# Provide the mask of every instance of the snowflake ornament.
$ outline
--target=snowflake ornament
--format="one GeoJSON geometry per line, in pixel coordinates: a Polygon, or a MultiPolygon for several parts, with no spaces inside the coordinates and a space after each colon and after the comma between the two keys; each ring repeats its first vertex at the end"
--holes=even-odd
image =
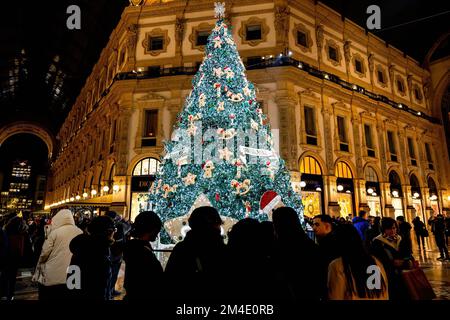
{"type": "Polygon", "coordinates": [[[215,2],[214,7],[215,14],[215,18],[222,19],[220,18],[224,18],[225,14],[225,2],[215,2]]]}

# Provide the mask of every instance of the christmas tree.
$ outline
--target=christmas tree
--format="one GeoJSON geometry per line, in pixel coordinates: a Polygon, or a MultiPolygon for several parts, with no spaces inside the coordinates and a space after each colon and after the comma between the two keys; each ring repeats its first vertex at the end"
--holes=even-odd
{"type": "MultiPolygon", "coordinates": [[[[187,226],[187,218],[194,208],[203,205],[210,205],[216,208],[228,226],[245,217],[252,217],[261,220],[268,220],[271,210],[261,210],[261,198],[265,194],[270,203],[265,209],[272,209],[279,198],[284,205],[292,207],[302,214],[302,206],[300,196],[293,191],[290,181],[290,176],[283,161],[275,151],[272,134],[266,117],[256,99],[255,85],[247,81],[245,69],[228,26],[224,21],[224,5],[216,4],[216,15],[218,19],[206,45],[204,59],[192,81],[193,86],[181,112],[178,116],[171,139],[165,143],[165,153],[158,175],[150,190],[148,199],[150,208],[159,214],[171,239],[175,241],[180,240],[187,226]]],[[[162,240],[168,241],[167,234],[163,232],[162,240]]]]}

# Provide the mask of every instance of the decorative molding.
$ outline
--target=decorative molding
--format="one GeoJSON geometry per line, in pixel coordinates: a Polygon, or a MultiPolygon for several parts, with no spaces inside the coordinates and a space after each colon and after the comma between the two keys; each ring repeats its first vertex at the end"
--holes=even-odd
{"type": "Polygon", "coordinates": [[[394,79],[395,79],[395,86],[397,93],[403,97],[405,97],[407,92],[406,93],[406,89],[407,91],[404,78],[401,75],[397,74],[394,79]],[[401,91],[398,85],[398,81],[399,82],[402,84],[403,91],[401,91]]]}
{"type": "Polygon", "coordinates": [[[325,45],[326,56],[328,61],[334,66],[340,66],[341,64],[342,57],[339,46],[338,45],[335,40],[331,39],[327,39],[325,45]],[[334,48],[336,51],[336,55],[337,61],[330,58],[330,55],[329,48],[334,48]]]}
{"type": "Polygon", "coordinates": [[[170,38],[168,36],[168,30],[164,30],[160,28],[156,28],[147,33],[146,31],[144,39],[142,42],[142,45],[144,49],[145,54],[149,54],[153,56],[157,56],[161,54],[162,53],[167,52],[167,47],[170,42],[170,38]],[[163,48],[160,50],[149,50],[150,40],[153,37],[163,37],[163,48]]]}
{"type": "Polygon", "coordinates": [[[275,15],[274,22],[277,39],[277,45],[279,45],[283,47],[287,47],[288,45],[288,41],[289,23],[290,9],[288,6],[282,5],[278,5],[276,6],[275,7],[275,15]]]}
{"type": "Polygon", "coordinates": [[[312,52],[312,48],[313,42],[311,35],[311,31],[302,23],[295,23],[294,26],[292,33],[294,38],[295,44],[299,47],[302,52],[312,52]],[[306,38],[306,47],[299,43],[298,42],[298,35],[297,37],[298,32],[302,32],[305,34],[306,38]]]}
{"type": "Polygon", "coordinates": [[[377,64],[376,67],[376,72],[375,76],[377,80],[377,82],[381,87],[386,88],[387,88],[388,84],[387,74],[385,69],[381,64],[377,64]],[[383,78],[384,82],[379,81],[378,72],[380,72],[383,74],[383,78]]]}
{"type": "Polygon", "coordinates": [[[366,64],[365,66],[364,58],[358,53],[353,53],[352,57],[352,61],[354,72],[361,78],[365,77],[366,73],[366,64]],[[362,72],[359,72],[356,68],[356,62],[357,60],[360,61],[362,68],[362,72]]]}
{"type": "Polygon", "coordinates": [[[246,20],[241,22],[241,27],[238,32],[238,33],[241,38],[242,44],[247,44],[251,46],[256,46],[261,43],[267,41],[267,36],[269,32],[269,28],[266,23],[266,19],[262,19],[254,16],[246,20]],[[260,25],[261,27],[261,39],[253,40],[246,40],[247,34],[247,26],[251,26],[252,25],[260,25]]]}
{"type": "Polygon", "coordinates": [[[191,43],[191,47],[192,49],[196,49],[203,52],[205,50],[205,46],[203,45],[197,45],[197,38],[198,32],[204,31],[208,31],[209,32],[214,28],[214,24],[204,22],[192,27],[192,31],[188,38],[191,43]]]}

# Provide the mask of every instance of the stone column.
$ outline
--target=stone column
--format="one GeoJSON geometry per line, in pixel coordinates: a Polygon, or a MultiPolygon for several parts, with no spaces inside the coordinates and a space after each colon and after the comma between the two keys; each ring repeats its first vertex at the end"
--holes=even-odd
{"type": "MultiPolygon", "coordinates": [[[[356,210],[363,210],[367,212],[370,212],[370,208],[367,203],[366,187],[366,183],[365,179],[354,179],[355,191],[355,193],[356,210]]],[[[357,214],[356,212],[355,215],[357,214]]]]}
{"type": "Polygon", "coordinates": [[[334,175],[334,166],[333,143],[333,136],[331,128],[331,123],[333,120],[333,116],[332,112],[331,107],[328,103],[328,99],[323,96],[322,98],[324,99],[322,109],[321,111],[323,116],[324,140],[325,151],[326,159],[326,164],[327,168],[324,168],[324,174],[330,175],[334,175]]]}
{"type": "Polygon", "coordinates": [[[382,190],[383,200],[384,198],[385,203],[383,215],[385,217],[390,217],[395,218],[394,209],[392,205],[392,198],[390,192],[390,183],[388,182],[382,182],[384,183],[380,183],[380,187],[382,190]]]}
{"type": "Polygon", "coordinates": [[[111,189],[115,185],[119,185],[119,190],[117,191],[112,190],[112,198],[111,209],[121,214],[125,217],[129,218],[129,213],[126,209],[130,206],[127,206],[127,200],[126,196],[128,187],[127,182],[127,175],[116,175],[113,179],[111,189]]]}
{"type": "Polygon", "coordinates": [[[292,119],[295,119],[295,110],[297,102],[295,99],[286,94],[284,95],[278,95],[276,98],[276,102],[279,110],[280,134],[280,153],[283,159],[285,160],[287,168],[290,170],[296,170],[298,165],[297,163],[298,151],[297,133],[296,124],[292,119]]]}

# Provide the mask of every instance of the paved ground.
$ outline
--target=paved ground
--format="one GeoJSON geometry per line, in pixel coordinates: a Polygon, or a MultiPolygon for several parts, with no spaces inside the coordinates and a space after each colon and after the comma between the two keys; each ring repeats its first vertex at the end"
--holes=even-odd
{"type": "MultiPolygon", "coordinates": [[[[450,300],[450,262],[448,261],[442,262],[437,260],[439,254],[434,242],[433,236],[427,239],[427,249],[419,251],[414,242],[414,255],[419,261],[437,296],[436,300],[450,300]]],[[[37,287],[31,283],[31,270],[20,270],[18,275],[15,300],[38,300],[37,287]]],[[[117,284],[116,289],[123,292],[122,288],[124,271],[124,263],[122,266],[117,284]]],[[[119,300],[123,298],[123,294],[115,298],[115,300],[119,300]]]]}

